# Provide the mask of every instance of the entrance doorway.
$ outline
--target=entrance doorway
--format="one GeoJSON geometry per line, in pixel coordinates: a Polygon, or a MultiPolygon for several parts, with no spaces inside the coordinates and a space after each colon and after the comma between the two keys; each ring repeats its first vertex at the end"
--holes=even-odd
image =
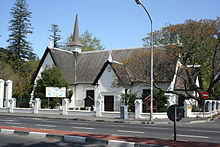
{"type": "Polygon", "coordinates": [[[104,111],[114,111],[114,96],[104,96],[104,111]]]}
{"type": "Polygon", "coordinates": [[[87,90],[86,93],[86,98],[84,99],[85,101],[85,107],[91,107],[91,109],[94,104],[94,90],[87,90]]]}

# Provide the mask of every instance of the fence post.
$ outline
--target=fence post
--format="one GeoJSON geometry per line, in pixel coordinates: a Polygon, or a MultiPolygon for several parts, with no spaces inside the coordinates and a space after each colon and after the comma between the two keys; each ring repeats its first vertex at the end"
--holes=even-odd
{"type": "Polygon", "coordinates": [[[7,81],[6,82],[6,93],[5,106],[9,108],[10,106],[9,101],[12,97],[12,83],[14,83],[10,80],[9,80],[7,81]]]}
{"type": "Polygon", "coordinates": [[[4,100],[3,102],[4,98],[4,80],[0,79],[0,108],[4,107],[3,106],[4,100]]]}
{"type": "Polygon", "coordinates": [[[135,102],[135,119],[140,119],[141,118],[142,108],[142,100],[140,99],[136,99],[138,100],[135,100],[134,104],[135,102]]]}
{"type": "Polygon", "coordinates": [[[13,113],[14,111],[15,104],[16,100],[15,98],[11,98],[10,100],[9,98],[9,107],[10,105],[9,109],[9,113],[13,113]]]}
{"type": "Polygon", "coordinates": [[[220,113],[220,101],[217,101],[218,105],[216,106],[218,106],[217,108],[219,115],[220,113]]]}
{"type": "Polygon", "coordinates": [[[96,102],[96,117],[101,117],[101,108],[102,110],[101,105],[101,100],[99,98],[96,102]]]}
{"type": "Polygon", "coordinates": [[[67,115],[68,114],[67,110],[68,112],[69,99],[63,99],[62,102],[62,113],[63,115],[67,115]]]}
{"type": "Polygon", "coordinates": [[[185,100],[184,103],[184,114],[185,112],[184,116],[186,117],[190,117],[191,115],[192,109],[192,105],[189,100],[185,100]]]}
{"type": "Polygon", "coordinates": [[[39,109],[41,106],[41,102],[40,98],[35,98],[34,103],[34,114],[38,114],[39,113],[39,109]]]}

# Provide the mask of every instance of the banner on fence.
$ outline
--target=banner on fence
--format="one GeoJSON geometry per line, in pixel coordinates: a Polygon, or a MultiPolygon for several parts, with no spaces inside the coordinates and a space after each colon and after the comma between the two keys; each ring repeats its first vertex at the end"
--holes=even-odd
{"type": "Polygon", "coordinates": [[[46,87],[46,97],[66,97],[66,87],[46,87]]]}

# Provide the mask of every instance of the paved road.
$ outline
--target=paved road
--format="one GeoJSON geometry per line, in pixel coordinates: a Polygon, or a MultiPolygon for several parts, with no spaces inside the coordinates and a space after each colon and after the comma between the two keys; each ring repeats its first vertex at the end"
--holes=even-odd
{"type": "Polygon", "coordinates": [[[30,137],[23,136],[9,135],[1,135],[0,133],[0,146],[3,147],[66,147],[70,146],[85,147],[107,147],[106,145],[94,144],[79,143],[69,142],[64,142],[59,140],[53,139],[47,140],[49,139],[42,139],[30,137]]]}
{"type": "MultiPolygon", "coordinates": [[[[133,124],[113,123],[107,122],[97,122],[89,121],[69,120],[57,119],[35,118],[24,117],[10,116],[6,116],[0,115],[0,125],[5,126],[9,126],[24,127],[31,128],[46,129],[59,130],[79,132],[95,133],[100,134],[104,134],[119,135],[128,136],[145,137],[165,139],[173,139],[173,126],[169,124],[165,125],[157,125],[153,124],[149,125],[133,124]]],[[[208,123],[192,124],[177,124],[177,140],[186,140],[204,142],[220,143],[220,120],[216,120],[216,121],[208,123]]]]}

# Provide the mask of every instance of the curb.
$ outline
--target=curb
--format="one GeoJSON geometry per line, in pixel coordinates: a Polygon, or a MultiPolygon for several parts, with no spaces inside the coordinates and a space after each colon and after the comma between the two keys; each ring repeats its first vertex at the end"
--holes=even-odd
{"type": "Polygon", "coordinates": [[[63,141],[71,142],[88,143],[95,143],[107,145],[114,147],[172,147],[170,146],[164,146],[153,144],[144,144],[133,142],[129,142],[114,140],[105,140],[88,137],[75,136],[63,135],[50,134],[46,133],[36,132],[18,131],[7,129],[0,129],[0,133],[6,135],[17,135],[33,137],[41,139],[47,138],[45,139],[57,139],[63,141]]]}

